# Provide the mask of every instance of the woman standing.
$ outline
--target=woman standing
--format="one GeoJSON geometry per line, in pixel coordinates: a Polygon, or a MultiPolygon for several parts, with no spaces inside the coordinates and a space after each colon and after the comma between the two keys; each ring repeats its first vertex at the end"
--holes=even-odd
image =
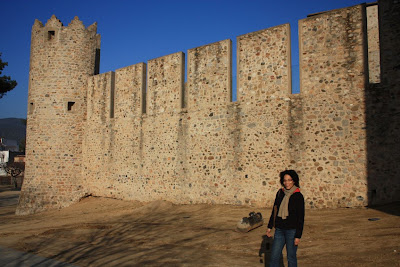
{"type": "Polygon", "coordinates": [[[296,254],[298,245],[303,232],[304,220],[304,200],[303,196],[300,192],[299,179],[298,174],[293,170],[286,170],[280,173],[280,182],[283,188],[278,190],[269,222],[266,236],[271,237],[271,229],[275,226],[275,231],[271,254],[270,267],[279,266],[280,257],[284,246],[286,245],[288,264],[289,267],[297,266],[297,258],[296,254]]]}

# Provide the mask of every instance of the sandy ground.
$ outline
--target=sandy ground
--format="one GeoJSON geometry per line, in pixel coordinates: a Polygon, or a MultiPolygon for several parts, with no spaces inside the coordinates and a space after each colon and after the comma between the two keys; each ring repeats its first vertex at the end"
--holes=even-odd
{"type": "MultiPolygon", "coordinates": [[[[19,250],[79,266],[264,266],[269,256],[268,249],[271,240],[265,237],[266,225],[247,233],[235,232],[237,222],[251,211],[261,211],[264,217],[269,217],[270,209],[225,205],[176,205],[162,201],[147,203],[125,201],[103,198],[89,197],[66,209],[25,216],[14,215],[19,192],[10,190],[4,186],[0,186],[0,246],[19,250]]],[[[326,210],[306,210],[306,219],[304,232],[298,251],[299,266],[400,266],[400,204],[396,203],[372,209],[365,208],[326,210]],[[380,220],[369,220],[376,217],[380,220]]]]}

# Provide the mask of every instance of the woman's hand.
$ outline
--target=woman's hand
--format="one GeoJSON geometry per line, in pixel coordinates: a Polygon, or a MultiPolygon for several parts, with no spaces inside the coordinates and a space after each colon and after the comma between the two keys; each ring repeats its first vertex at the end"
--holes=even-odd
{"type": "Polygon", "coordinates": [[[300,239],[299,238],[295,238],[294,243],[295,247],[296,245],[297,247],[300,242],[300,239]]]}
{"type": "Polygon", "coordinates": [[[268,237],[272,237],[271,230],[272,229],[268,228],[266,234],[268,237]]]}

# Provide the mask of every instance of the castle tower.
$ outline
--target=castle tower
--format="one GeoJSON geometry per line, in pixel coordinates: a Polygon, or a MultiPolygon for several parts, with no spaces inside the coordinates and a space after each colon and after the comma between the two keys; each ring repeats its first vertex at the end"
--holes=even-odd
{"type": "Polygon", "coordinates": [[[94,24],[86,28],[76,16],[66,28],[54,15],[53,15],[44,26],[40,21],[36,20],[32,28],[29,84],[27,127],[27,142],[25,179],[16,214],[27,214],[46,209],[65,207],[77,200],[86,194],[81,175],[82,169],[82,143],[86,113],[86,101],[87,81],[88,77],[98,73],[99,61],[100,36],[96,33],[98,25],[94,24]]]}

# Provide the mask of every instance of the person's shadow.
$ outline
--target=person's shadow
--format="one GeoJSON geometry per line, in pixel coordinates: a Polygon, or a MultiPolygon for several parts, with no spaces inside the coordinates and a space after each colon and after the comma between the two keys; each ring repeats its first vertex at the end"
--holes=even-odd
{"type": "MultiPolygon", "coordinates": [[[[271,238],[270,238],[265,235],[263,235],[262,238],[262,243],[261,243],[259,251],[260,263],[263,263],[265,267],[268,267],[269,265],[271,255],[271,251],[273,240],[272,236],[271,238]]],[[[282,253],[281,255],[280,262],[280,266],[283,267],[284,267],[283,258],[282,253]]]]}

